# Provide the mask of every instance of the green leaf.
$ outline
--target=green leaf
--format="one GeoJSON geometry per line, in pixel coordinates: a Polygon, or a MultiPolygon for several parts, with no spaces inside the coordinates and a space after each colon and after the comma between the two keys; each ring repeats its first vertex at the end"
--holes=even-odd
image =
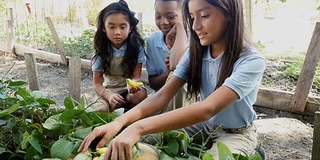
{"type": "Polygon", "coordinates": [[[319,7],[315,10],[320,10],[320,5],[319,7]]]}
{"type": "Polygon", "coordinates": [[[7,126],[10,130],[11,129],[16,125],[16,121],[15,118],[10,118],[7,124],[7,126]]]}
{"type": "Polygon", "coordinates": [[[166,147],[165,145],[165,149],[164,147],[166,153],[171,156],[176,156],[178,154],[179,150],[179,145],[177,140],[173,138],[171,138],[168,142],[166,147]]]}
{"type": "Polygon", "coordinates": [[[92,120],[84,113],[80,114],[79,116],[83,123],[87,126],[92,126],[93,124],[92,120]]]}
{"type": "Polygon", "coordinates": [[[214,160],[213,156],[207,152],[203,155],[202,160],[214,160]]]}
{"type": "Polygon", "coordinates": [[[58,128],[62,125],[62,123],[59,119],[59,116],[61,115],[56,114],[58,115],[54,115],[50,117],[44,122],[43,127],[49,130],[54,130],[58,128]]]}
{"type": "Polygon", "coordinates": [[[8,85],[8,88],[14,89],[15,88],[24,86],[28,84],[28,82],[24,81],[10,81],[8,85]]]}
{"type": "Polygon", "coordinates": [[[30,137],[29,133],[26,131],[25,133],[24,131],[23,138],[23,139],[20,144],[21,144],[21,149],[25,150],[27,147],[29,143],[30,137]]]}
{"type": "Polygon", "coordinates": [[[219,159],[230,160],[234,159],[233,156],[232,152],[230,150],[226,145],[221,142],[217,142],[218,153],[219,155],[219,159]]]}
{"type": "Polygon", "coordinates": [[[69,97],[66,97],[64,100],[64,106],[68,109],[74,109],[75,107],[74,101],[69,97]]]}
{"type": "Polygon", "coordinates": [[[176,160],[187,160],[187,158],[176,156],[173,158],[176,160]]]}
{"type": "Polygon", "coordinates": [[[50,152],[51,150],[51,157],[54,158],[66,159],[72,154],[73,146],[74,148],[74,143],[71,142],[66,140],[67,139],[59,139],[59,140],[55,142],[52,146],[50,152]]]}
{"type": "Polygon", "coordinates": [[[92,127],[87,127],[89,128],[84,128],[76,130],[74,133],[74,137],[83,139],[88,135],[91,133],[92,129],[92,127]]]}
{"type": "Polygon", "coordinates": [[[32,97],[33,96],[35,98],[46,98],[47,96],[47,94],[45,92],[41,91],[33,91],[30,93],[32,97]]]}
{"type": "Polygon", "coordinates": [[[9,97],[5,94],[3,93],[2,93],[0,93],[0,99],[5,99],[9,97]]]}
{"type": "Polygon", "coordinates": [[[82,96],[80,100],[80,102],[78,106],[78,109],[83,110],[85,109],[85,106],[86,102],[85,104],[86,100],[84,96],[82,96]]]}
{"type": "Polygon", "coordinates": [[[0,146],[0,155],[3,153],[7,152],[7,151],[6,147],[2,146],[0,146]]]}
{"type": "Polygon", "coordinates": [[[8,122],[7,121],[0,119],[0,126],[4,125],[8,122]]]}
{"type": "Polygon", "coordinates": [[[92,159],[92,155],[91,155],[90,151],[87,150],[86,152],[82,152],[77,154],[74,158],[73,160],[91,160],[92,159]]]}
{"type": "Polygon", "coordinates": [[[248,160],[248,157],[246,157],[240,154],[233,153],[233,156],[235,160],[248,160]]]}
{"type": "Polygon", "coordinates": [[[26,99],[26,98],[31,96],[29,91],[25,88],[19,88],[17,92],[14,94],[19,95],[24,99],[26,99]]]}
{"type": "Polygon", "coordinates": [[[189,156],[187,160],[199,160],[201,159],[194,156],[190,155],[192,156],[189,156]]]}
{"type": "Polygon", "coordinates": [[[7,111],[8,111],[8,114],[10,114],[16,111],[20,106],[20,104],[14,104],[14,105],[10,107],[7,111]]]}
{"type": "Polygon", "coordinates": [[[42,154],[42,151],[41,146],[38,141],[35,137],[31,136],[29,140],[29,142],[34,149],[41,154],[42,154]]]}
{"type": "Polygon", "coordinates": [[[14,105],[7,109],[0,111],[0,118],[4,116],[8,115],[14,112],[19,108],[20,104],[14,104],[14,105]]]}
{"type": "Polygon", "coordinates": [[[84,108],[85,108],[83,104],[79,103],[81,104],[78,104],[77,108],[80,110],[84,110],[84,108]]]}
{"type": "Polygon", "coordinates": [[[73,109],[68,109],[66,110],[60,115],[59,120],[61,120],[63,122],[70,122],[74,119],[78,118],[78,116],[79,116],[81,112],[82,112],[84,111],[73,109]]]}
{"type": "Polygon", "coordinates": [[[75,154],[79,153],[78,152],[78,148],[79,149],[82,142],[83,141],[77,141],[73,143],[75,143],[75,144],[73,148],[73,149],[72,153],[75,154]]]}
{"type": "Polygon", "coordinates": [[[162,151],[160,153],[160,160],[174,160],[176,159],[170,156],[166,153],[162,151]]]}
{"type": "Polygon", "coordinates": [[[117,116],[113,113],[108,113],[94,112],[90,112],[90,114],[94,114],[94,116],[90,116],[94,118],[92,119],[94,124],[96,124],[100,123],[105,124],[106,121],[108,123],[113,121],[117,116]],[[100,120],[102,119],[105,121],[100,120]]]}
{"type": "Polygon", "coordinates": [[[52,100],[45,98],[42,98],[38,99],[38,102],[41,104],[56,104],[56,102],[52,100]]]}
{"type": "Polygon", "coordinates": [[[256,152],[256,153],[248,157],[248,160],[262,160],[262,158],[258,152],[256,152]]]}

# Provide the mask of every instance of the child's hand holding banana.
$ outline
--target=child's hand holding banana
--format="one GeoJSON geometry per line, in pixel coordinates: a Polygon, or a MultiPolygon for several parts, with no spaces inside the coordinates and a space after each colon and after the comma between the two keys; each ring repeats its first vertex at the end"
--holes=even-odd
{"type": "Polygon", "coordinates": [[[129,93],[133,94],[141,90],[141,88],[143,85],[143,83],[142,82],[138,82],[130,79],[126,79],[127,87],[129,93]]]}

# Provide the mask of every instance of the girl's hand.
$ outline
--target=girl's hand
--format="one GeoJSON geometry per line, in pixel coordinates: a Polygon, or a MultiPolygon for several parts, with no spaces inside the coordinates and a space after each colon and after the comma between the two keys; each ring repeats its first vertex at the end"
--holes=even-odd
{"type": "Polygon", "coordinates": [[[141,87],[134,87],[127,85],[127,87],[128,93],[133,94],[134,94],[141,90],[141,87]]]}
{"type": "Polygon", "coordinates": [[[168,70],[170,70],[170,54],[166,56],[165,63],[168,70]]]}
{"type": "Polygon", "coordinates": [[[166,65],[170,67],[170,71],[173,71],[178,63],[179,63],[180,59],[184,53],[188,45],[187,42],[187,38],[188,38],[185,30],[182,24],[183,23],[177,22],[173,27],[168,33],[165,40],[166,42],[166,44],[171,53],[170,54],[169,65],[166,65]],[[177,38],[177,42],[176,40],[177,38]]]}
{"type": "Polygon", "coordinates": [[[141,136],[138,131],[138,130],[133,127],[129,126],[129,127],[122,131],[118,136],[113,139],[109,145],[105,155],[104,159],[109,160],[107,159],[118,160],[131,160],[133,155],[132,154],[132,148],[134,144],[138,142],[141,137],[141,136]]]}
{"type": "Polygon", "coordinates": [[[110,106],[113,110],[119,108],[124,104],[126,103],[125,100],[120,94],[113,93],[107,98],[109,99],[107,99],[110,106]]]}
{"type": "Polygon", "coordinates": [[[175,24],[167,34],[166,37],[165,41],[168,49],[170,50],[173,46],[175,42],[177,31],[177,24],[175,24]]]}
{"type": "Polygon", "coordinates": [[[97,144],[96,148],[100,148],[104,146],[106,142],[113,138],[120,130],[123,127],[117,123],[114,120],[113,122],[97,127],[84,139],[81,145],[78,150],[78,152],[83,152],[87,151],[91,143],[94,139],[98,137],[102,137],[101,141],[97,144]]]}

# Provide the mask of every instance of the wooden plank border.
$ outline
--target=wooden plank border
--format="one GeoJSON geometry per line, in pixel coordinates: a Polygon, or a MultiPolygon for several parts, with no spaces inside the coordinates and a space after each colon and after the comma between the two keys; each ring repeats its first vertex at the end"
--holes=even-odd
{"type": "Polygon", "coordinates": [[[257,100],[255,104],[255,105],[273,109],[281,110],[291,112],[298,113],[298,114],[314,116],[315,111],[320,110],[320,97],[315,97],[309,96],[307,101],[305,107],[304,111],[298,111],[291,108],[290,109],[291,100],[294,94],[293,92],[281,91],[274,90],[265,88],[260,88],[258,93],[257,100]]]}

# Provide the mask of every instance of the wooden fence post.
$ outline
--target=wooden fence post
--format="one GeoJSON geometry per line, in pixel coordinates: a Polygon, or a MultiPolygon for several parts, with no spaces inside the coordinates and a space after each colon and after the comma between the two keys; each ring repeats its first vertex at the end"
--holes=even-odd
{"type": "Polygon", "coordinates": [[[312,160],[320,160],[320,111],[316,111],[315,113],[314,120],[314,124],[313,141],[312,156],[312,160]]]}
{"type": "Polygon", "coordinates": [[[142,12],[138,12],[137,14],[139,22],[137,28],[138,26],[138,30],[141,35],[142,35],[143,31],[143,23],[142,12]]]}
{"type": "Polygon", "coordinates": [[[81,90],[81,61],[80,57],[76,56],[78,57],[73,57],[70,59],[69,68],[69,96],[78,102],[80,102],[81,90]]]}
{"type": "Polygon", "coordinates": [[[60,53],[62,60],[65,65],[68,65],[68,59],[66,57],[61,41],[58,35],[52,22],[50,17],[45,17],[45,19],[49,27],[50,31],[52,35],[56,45],[59,53],[60,53]]]}
{"type": "Polygon", "coordinates": [[[29,85],[29,87],[32,91],[34,90],[38,90],[40,89],[39,84],[38,75],[37,71],[36,60],[33,54],[31,53],[26,53],[24,54],[25,60],[27,73],[27,77],[29,85]]]}
{"type": "Polygon", "coordinates": [[[309,94],[313,81],[320,57],[320,23],[318,22],[317,21],[314,31],[306,56],[301,73],[298,80],[297,87],[291,101],[290,109],[291,108],[298,111],[303,112],[305,108],[307,102],[307,98],[309,94]]]}
{"type": "Polygon", "coordinates": [[[14,23],[13,12],[13,8],[11,7],[8,8],[8,12],[7,29],[7,42],[8,50],[9,54],[13,54],[14,52],[15,35],[14,30],[14,23]]]}
{"type": "Polygon", "coordinates": [[[245,24],[246,28],[247,36],[250,41],[252,41],[252,33],[253,35],[252,30],[252,0],[244,0],[245,2],[245,24]]]}

